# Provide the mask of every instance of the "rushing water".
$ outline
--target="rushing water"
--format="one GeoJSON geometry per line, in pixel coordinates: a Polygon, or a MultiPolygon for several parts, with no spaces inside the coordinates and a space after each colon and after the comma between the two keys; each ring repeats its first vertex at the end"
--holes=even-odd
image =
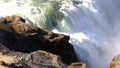
{"type": "Polygon", "coordinates": [[[119,39],[120,41],[120,31],[119,33],[120,24],[119,19],[120,21],[120,13],[119,15],[120,9],[119,0],[0,0],[0,16],[4,17],[4,16],[16,14],[17,15],[19,15],[23,17],[27,20],[28,23],[35,25],[43,29],[52,30],[52,31],[66,34],[70,35],[70,43],[72,43],[74,47],[77,54],[79,60],[84,62],[87,64],[87,68],[108,68],[111,61],[113,57],[114,56],[120,52],[119,39]]]}

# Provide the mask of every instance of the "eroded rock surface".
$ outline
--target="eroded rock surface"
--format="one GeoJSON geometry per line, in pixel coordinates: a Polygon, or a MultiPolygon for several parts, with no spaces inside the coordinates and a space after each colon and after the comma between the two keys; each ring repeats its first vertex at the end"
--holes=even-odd
{"type": "Polygon", "coordinates": [[[120,68],[120,55],[118,55],[114,57],[110,65],[110,68],[120,68]]]}
{"type": "MultiPolygon", "coordinates": [[[[46,63],[49,66],[55,66],[59,68],[62,68],[67,66],[65,65],[70,65],[71,63],[78,62],[73,46],[68,42],[69,40],[69,36],[61,34],[54,33],[46,30],[43,30],[35,26],[28,24],[26,24],[24,19],[19,16],[14,15],[12,16],[8,16],[4,18],[0,18],[0,50],[3,54],[15,56],[14,54],[16,53],[16,55],[18,54],[17,58],[23,55],[27,56],[31,55],[30,56],[29,58],[31,62],[29,64],[26,60],[25,62],[27,62],[26,64],[30,65],[32,62],[33,66],[36,65],[36,61],[38,65],[43,64],[44,67],[46,63]],[[39,57],[43,57],[44,60],[42,62],[42,58],[39,57]],[[53,57],[55,58],[51,58],[51,56],[53,57]],[[33,63],[34,61],[35,63],[35,64],[33,63]],[[39,50],[41,51],[38,51],[39,50]],[[60,61],[61,60],[63,61],[60,61]]],[[[33,67],[36,68],[38,68],[37,67],[33,67]]],[[[23,59],[22,57],[21,59],[23,59]]],[[[38,67],[39,68],[39,65],[38,67]]]]}
{"type": "Polygon", "coordinates": [[[30,67],[26,65],[28,64],[23,63],[15,58],[15,57],[12,56],[0,55],[0,68],[30,68],[30,67]]]}
{"type": "Polygon", "coordinates": [[[30,67],[35,68],[67,68],[67,65],[63,64],[61,61],[60,57],[57,55],[55,55],[51,53],[45,51],[37,50],[39,51],[32,52],[28,54],[29,53],[16,52],[12,52],[6,55],[17,57],[15,58],[22,62],[26,64],[30,67]]]}

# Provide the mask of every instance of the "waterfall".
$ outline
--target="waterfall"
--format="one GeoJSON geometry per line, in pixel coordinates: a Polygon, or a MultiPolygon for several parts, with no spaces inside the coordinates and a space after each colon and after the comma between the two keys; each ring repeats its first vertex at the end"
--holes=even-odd
{"type": "Polygon", "coordinates": [[[77,56],[79,60],[86,63],[87,64],[87,68],[108,68],[110,63],[115,55],[120,53],[120,48],[119,44],[120,44],[118,40],[120,40],[120,31],[119,33],[120,23],[119,25],[120,15],[119,16],[120,9],[119,0],[75,0],[0,0],[0,16],[3,17],[9,15],[19,15],[23,17],[27,20],[27,23],[29,23],[39,27],[43,29],[45,29],[56,32],[57,33],[61,33],[65,34],[70,35],[70,40],[69,42],[74,46],[77,56]]]}

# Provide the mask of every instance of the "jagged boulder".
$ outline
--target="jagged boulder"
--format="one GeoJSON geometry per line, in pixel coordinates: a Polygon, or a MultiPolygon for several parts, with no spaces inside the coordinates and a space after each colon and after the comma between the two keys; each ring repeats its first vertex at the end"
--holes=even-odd
{"type": "Polygon", "coordinates": [[[19,16],[14,15],[12,16],[8,16],[4,18],[1,18],[0,21],[0,38],[1,36],[0,43],[4,46],[6,46],[9,50],[14,51],[18,51],[26,53],[30,53],[34,51],[41,50],[43,50],[60,56],[63,63],[64,62],[66,64],[70,65],[71,63],[76,62],[78,61],[73,47],[68,41],[69,41],[69,36],[61,34],[57,34],[46,30],[43,30],[39,28],[29,24],[26,24],[24,19],[19,16]]]}

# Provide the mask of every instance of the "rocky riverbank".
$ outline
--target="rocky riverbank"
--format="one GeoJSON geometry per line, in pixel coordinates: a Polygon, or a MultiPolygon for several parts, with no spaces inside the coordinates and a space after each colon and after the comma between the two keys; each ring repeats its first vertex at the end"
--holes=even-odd
{"type": "Polygon", "coordinates": [[[68,42],[69,40],[69,36],[61,34],[54,33],[46,30],[43,30],[35,26],[28,24],[25,23],[25,19],[19,16],[13,15],[14,16],[9,16],[2,18],[0,18],[0,54],[0,63],[1,67],[6,68],[76,68],[86,68],[86,66],[84,63],[78,62],[78,60],[75,53],[73,46],[68,42]],[[7,60],[9,61],[5,61],[5,59],[7,60]]]}

